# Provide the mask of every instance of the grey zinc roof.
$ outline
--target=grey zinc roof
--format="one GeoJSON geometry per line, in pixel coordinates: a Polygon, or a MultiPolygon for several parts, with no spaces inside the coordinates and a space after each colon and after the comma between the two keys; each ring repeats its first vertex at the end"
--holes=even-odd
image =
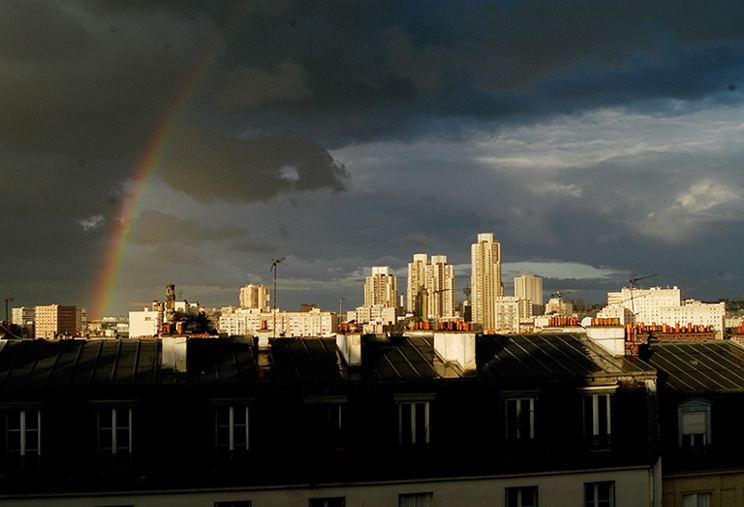
{"type": "MultiPolygon", "coordinates": [[[[364,337],[361,367],[349,368],[338,354],[334,338],[298,338],[277,340],[267,354],[267,367],[259,368],[252,344],[240,339],[189,339],[187,350],[187,372],[177,374],[161,366],[162,342],[156,339],[110,340],[24,340],[0,342],[0,388],[71,386],[122,386],[183,383],[207,385],[214,384],[254,384],[264,381],[275,383],[308,383],[327,384],[350,381],[379,382],[410,382],[463,377],[461,368],[444,361],[435,353],[432,338],[424,334],[408,337],[364,337]]],[[[649,365],[633,358],[615,357],[577,334],[534,334],[530,335],[486,335],[477,337],[476,358],[479,377],[507,379],[564,377],[596,377],[655,373],[649,365]]]]}
{"type": "Polygon", "coordinates": [[[687,342],[663,341],[652,344],[649,363],[660,371],[659,379],[666,389],[681,392],[727,392],[744,390],[744,348],[733,342],[726,340],[710,340],[708,341],[691,341],[687,342]]]}
{"type": "Polygon", "coordinates": [[[613,356],[601,347],[590,342],[583,335],[573,334],[543,334],[483,335],[477,339],[477,361],[479,373],[482,377],[514,378],[567,377],[595,377],[625,375],[640,375],[653,374],[654,370],[644,363],[630,358],[613,356]]]}
{"type": "Polygon", "coordinates": [[[162,345],[158,339],[100,340],[29,340],[7,341],[0,350],[0,387],[5,388],[23,387],[149,385],[165,382],[186,382],[203,384],[259,381],[251,346],[229,340],[199,339],[190,340],[188,347],[188,365],[186,377],[170,374],[161,367],[162,345]]]}

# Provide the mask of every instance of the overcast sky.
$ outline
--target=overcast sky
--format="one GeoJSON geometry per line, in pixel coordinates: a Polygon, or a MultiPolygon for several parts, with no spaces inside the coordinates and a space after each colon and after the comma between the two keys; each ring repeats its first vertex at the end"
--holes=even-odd
{"type": "Polygon", "coordinates": [[[459,301],[470,276],[470,244],[484,231],[501,241],[506,295],[513,294],[513,277],[526,272],[544,277],[545,293],[574,291],[570,296],[600,303],[635,276],[658,273],[642,285],[679,286],[683,297],[711,301],[744,295],[744,271],[744,2],[729,0],[478,1],[331,1],[1,0],[0,5],[0,177],[3,250],[0,268],[0,298],[14,298],[11,307],[57,303],[87,307],[91,318],[128,313],[131,304],[165,298],[165,284],[175,283],[177,296],[210,307],[238,304],[239,287],[249,283],[272,285],[271,260],[287,257],[278,267],[278,307],[295,312],[301,303],[314,303],[327,310],[349,309],[363,303],[362,285],[372,266],[387,265],[398,275],[401,293],[413,254],[445,255],[456,268],[459,301]],[[107,251],[121,252],[106,289],[107,251]]]}

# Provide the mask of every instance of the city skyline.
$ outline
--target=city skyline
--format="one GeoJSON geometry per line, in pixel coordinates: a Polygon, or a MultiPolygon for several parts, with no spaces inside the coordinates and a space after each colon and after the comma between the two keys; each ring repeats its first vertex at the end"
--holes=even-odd
{"type": "Polygon", "coordinates": [[[277,268],[277,307],[291,311],[308,302],[330,311],[359,307],[370,266],[390,266],[390,274],[404,278],[413,253],[445,254],[455,270],[457,301],[470,278],[470,243],[487,231],[502,245],[502,278],[508,295],[514,277],[530,273],[542,278],[545,293],[571,291],[571,297],[600,304],[635,277],[657,272],[651,286],[678,286],[686,297],[707,301],[744,295],[744,268],[738,260],[744,213],[744,183],[740,168],[744,153],[744,4],[693,0],[682,5],[616,2],[483,1],[405,5],[394,2],[315,3],[218,1],[214,2],[50,2],[30,0],[0,4],[0,102],[0,182],[5,239],[0,292],[15,307],[57,304],[87,308],[89,320],[129,313],[131,303],[148,303],[172,282],[184,298],[212,308],[236,304],[236,289],[252,283],[272,286],[271,261],[287,257],[277,268]]]}

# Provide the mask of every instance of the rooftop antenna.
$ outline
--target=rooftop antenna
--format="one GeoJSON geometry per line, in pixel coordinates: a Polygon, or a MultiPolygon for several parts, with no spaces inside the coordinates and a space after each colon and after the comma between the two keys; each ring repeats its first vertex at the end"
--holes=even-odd
{"type": "Polygon", "coordinates": [[[6,312],[6,316],[7,328],[9,331],[10,327],[9,328],[10,323],[9,308],[8,304],[9,302],[14,300],[14,298],[10,297],[12,298],[6,298],[5,300],[6,312]]]}
{"type": "Polygon", "coordinates": [[[274,282],[273,295],[273,338],[276,338],[276,289],[277,269],[277,265],[286,259],[286,257],[276,260],[272,259],[272,265],[269,271],[273,271],[273,284],[274,282]]]}
{"type": "MultiPolygon", "coordinates": [[[[657,276],[657,273],[649,274],[629,279],[628,282],[630,287],[631,303],[631,307],[632,317],[635,321],[635,315],[633,293],[633,282],[637,282],[637,281],[655,276],[657,276]]],[[[635,322],[633,322],[631,340],[634,341],[635,335],[635,322]]]]}
{"type": "Polygon", "coordinates": [[[342,311],[342,304],[345,299],[345,298],[341,297],[339,303],[339,312],[338,314],[340,318],[342,311]]]}

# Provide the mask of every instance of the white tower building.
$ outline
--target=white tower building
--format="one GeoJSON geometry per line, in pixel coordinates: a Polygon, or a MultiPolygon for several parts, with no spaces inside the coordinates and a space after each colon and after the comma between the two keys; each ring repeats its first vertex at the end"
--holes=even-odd
{"type": "Polygon", "coordinates": [[[414,254],[413,263],[409,263],[407,295],[408,295],[408,311],[418,317],[429,318],[453,317],[455,310],[455,283],[454,266],[448,264],[446,255],[434,255],[429,262],[426,254],[414,254]]]}
{"type": "Polygon", "coordinates": [[[532,315],[543,315],[543,284],[542,278],[528,274],[523,274],[519,277],[514,277],[514,294],[517,298],[530,301],[532,305],[532,315]]]}
{"type": "Polygon", "coordinates": [[[262,285],[250,284],[240,288],[240,305],[242,308],[253,309],[257,309],[263,312],[268,312],[270,309],[270,296],[268,288],[262,285]]]}
{"type": "Polygon", "coordinates": [[[386,307],[397,307],[398,296],[397,281],[397,277],[390,274],[390,270],[388,266],[383,266],[379,267],[372,267],[372,271],[371,276],[367,277],[364,286],[364,306],[382,305],[386,307]]]}
{"type": "Polygon", "coordinates": [[[472,322],[482,324],[484,329],[496,329],[495,309],[496,298],[503,296],[503,286],[501,282],[501,258],[500,243],[493,240],[493,233],[482,233],[478,235],[478,242],[471,245],[471,282],[472,322]]]}

